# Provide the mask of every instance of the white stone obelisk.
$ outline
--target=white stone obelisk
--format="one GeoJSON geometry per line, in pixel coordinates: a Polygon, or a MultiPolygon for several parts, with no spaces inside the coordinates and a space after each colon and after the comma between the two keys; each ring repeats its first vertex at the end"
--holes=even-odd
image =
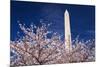
{"type": "Polygon", "coordinates": [[[71,50],[72,49],[71,42],[71,37],[70,24],[70,19],[68,11],[66,10],[64,14],[64,19],[65,31],[65,47],[67,50],[71,50]]]}

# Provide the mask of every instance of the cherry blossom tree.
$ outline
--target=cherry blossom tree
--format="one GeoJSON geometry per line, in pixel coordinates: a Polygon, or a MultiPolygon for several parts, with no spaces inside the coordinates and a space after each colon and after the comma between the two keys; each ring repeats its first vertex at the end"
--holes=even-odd
{"type": "Polygon", "coordinates": [[[47,25],[43,23],[42,22],[40,27],[39,25],[39,27],[31,24],[30,27],[26,27],[20,23],[19,22],[19,26],[21,30],[24,34],[22,38],[16,39],[18,40],[12,41],[10,43],[10,51],[12,54],[10,58],[10,62],[11,66],[20,66],[31,65],[35,65],[52,64],[58,64],[65,63],[82,62],[95,61],[95,48],[93,47],[90,48],[86,45],[90,44],[90,46],[94,44],[94,40],[90,41],[82,42],[77,39],[75,40],[73,40],[72,49],[70,52],[68,51],[67,50],[65,47],[66,46],[64,41],[62,39],[61,41],[61,36],[57,33],[56,32],[52,33],[51,37],[49,38],[48,39],[47,35],[52,32],[48,31],[48,26],[49,28],[50,24],[47,25]]]}

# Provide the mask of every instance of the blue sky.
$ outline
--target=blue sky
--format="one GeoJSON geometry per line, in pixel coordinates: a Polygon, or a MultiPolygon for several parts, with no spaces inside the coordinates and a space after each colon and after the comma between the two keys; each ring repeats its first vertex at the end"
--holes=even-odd
{"type": "Polygon", "coordinates": [[[52,26],[50,26],[49,30],[52,30],[53,32],[57,32],[62,35],[63,35],[63,39],[64,37],[64,13],[66,9],[68,10],[70,17],[72,39],[76,38],[77,35],[81,36],[80,37],[80,39],[82,39],[86,40],[95,38],[95,6],[83,5],[79,5],[67,4],[63,4],[51,3],[53,4],[48,3],[32,2],[16,1],[11,1],[11,14],[10,12],[11,16],[11,40],[15,40],[17,37],[17,31],[21,32],[21,31],[18,25],[17,21],[21,21],[22,24],[26,24],[26,26],[28,26],[32,23],[38,26],[39,25],[41,20],[45,23],[48,24],[48,23],[52,23],[52,26]]]}

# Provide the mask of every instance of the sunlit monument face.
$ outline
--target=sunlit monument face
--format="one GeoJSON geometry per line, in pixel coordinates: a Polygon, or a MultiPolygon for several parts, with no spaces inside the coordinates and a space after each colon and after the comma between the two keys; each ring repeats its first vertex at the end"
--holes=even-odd
{"type": "Polygon", "coordinates": [[[70,63],[87,62],[91,62],[95,61],[95,6],[83,5],[62,4],[52,3],[31,2],[22,1],[11,1],[11,23],[10,27],[11,31],[10,38],[10,66],[14,67],[15,66],[27,66],[38,65],[57,64],[70,63]]]}
{"type": "Polygon", "coordinates": [[[65,45],[67,46],[65,46],[69,51],[71,48],[71,38],[70,25],[70,19],[68,11],[66,10],[64,14],[64,19],[65,23],[64,21],[65,27],[65,45]]]}

